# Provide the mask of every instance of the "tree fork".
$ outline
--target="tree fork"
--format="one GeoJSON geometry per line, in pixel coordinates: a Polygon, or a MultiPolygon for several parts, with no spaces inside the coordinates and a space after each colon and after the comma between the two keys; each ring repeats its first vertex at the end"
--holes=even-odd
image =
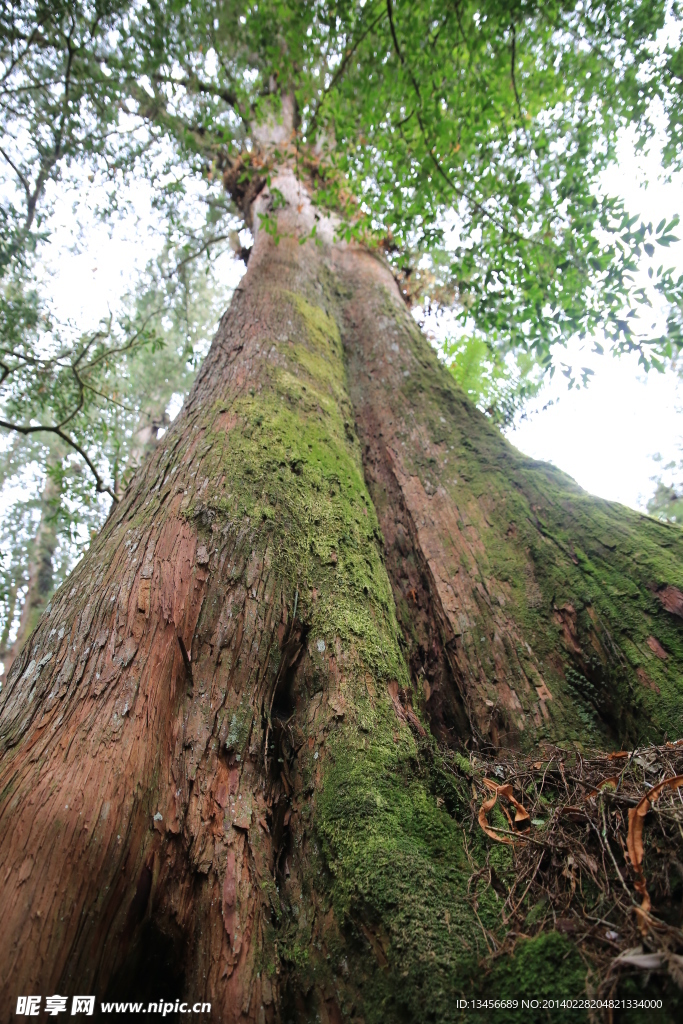
{"type": "MultiPolygon", "coordinates": [[[[419,748],[426,725],[442,740],[506,743],[654,736],[679,728],[681,542],[677,530],[588,497],[567,478],[516,453],[458,391],[407,314],[389,271],[371,254],[335,243],[330,223],[317,218],[303,187],[285,170],[274,181],[287,205],[276,211],[279,240],[258,229],[248,268],[182,413],[132,482],[101,534],[54,600],[10,672],[0,710],[0,854],[3,870],[0,984],[5,1006],[25,991],[93,992],[119,1000],[182,996],[211,1003],[219,1021],[425,1019],[425,984],[434,1021],[455,1018],[454,994],[477,990],[479,966],[500,923],[495,893],[490,890],[473,905],[467,887],[474,868],[505,854],[462,832],[457,809],[437,800],[419,748]],[[319,242],[301,242],[317,222],[319,242]]],[[[269,213],[266,189],[255,200],[255,213],[269,213]]]]}

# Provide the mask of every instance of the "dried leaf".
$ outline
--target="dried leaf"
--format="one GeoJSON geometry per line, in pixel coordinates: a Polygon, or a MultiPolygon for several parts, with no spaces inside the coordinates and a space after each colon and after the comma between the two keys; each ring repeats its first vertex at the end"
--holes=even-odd
{"type": "Polygon", "coordinates": [[[497,801],[498,793],[496,787],[492,797],[482,803],[478,816],[479,823],[484,832],[491,838],[498,842],[501,842],[507,845],[512,845],[512,840],[507,836],[501,835],[488,824],[487,817],[488,812],[492,810],[497,801]]]}
{"type": "MultiPolygon", "coordinates": [[[[514,806],[516,811],[515,818],[515,824],[522,821],[526,822],[530,821],[530,816],[524,807],[513,795],[512,787],[509,783],[498,787],[498,793],[505,798],[514,806]]],[[[485,779],[485,783],[490,787],[497,784],[485,779]]]]}
{"type": "Polygon", "coordinates": [[[651,808],[652,802],[657,799],[664,789],[676,789],[683,784],[683,775],[677,775],[664,780],[652,788],[639,802],[635,808],[630,808],[628,812],[629,824],[627,838],[627,847],[632,868],[635,876],[634,887],[643,899],[638,914],[641,931],[644,935],[649,929],[649,922],[647,916],[651,908],[651,902],[647,889],[642,867],[644,855],[644,849],[642,836],[645,816],[651,808]]]}
{"type": "MultiPolygon", "coordinates": [[[[489,836],[497,841],[512,845],[512,840],[508,837],[501,837],[487,822],[486,815],[495,806],[498,796],[504,797],[516,810],[514,822],[518,827],[520,822],[526,823],[525,831],[529,829],[530,816],[523,806],[514,796],[510,783],[501,785],[490,779],[484,778],[484,785],[495,794],[481,805],[478,818],[480,826],[489,836]]],[[[513,824],[505,808],[502,808],[512,828],[513,824]]]]}
{"type": "Polygon", "coordinates": [[[596,796],[607,785],[617,786],[619,781],[619,776],[615,775],[607,778],[600,782],[598,786],[587,795],[586,800],[589,800],[596,796]]]}

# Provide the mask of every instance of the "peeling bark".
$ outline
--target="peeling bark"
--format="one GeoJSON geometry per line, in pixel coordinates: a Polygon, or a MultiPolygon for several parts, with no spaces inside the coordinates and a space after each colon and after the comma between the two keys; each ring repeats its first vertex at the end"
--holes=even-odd
{"type": "MultiPolygon", "coordinates": [[[[182,997],[211,1003],[218,1021],[417,1019],[427,976],[434,988],[426,1020],[451,1020],[454,995],[473,987],[497,911],[492,897],[473,909],[466,892],[474,856],[488,856],[464,843],[456,816],[434,798],[418,755],[428,725],[445,742],[531,743],[574,738],[577,720],[568,671],[594,689],[595,730],[657,732],[680,727],[682,705],[674,674],[683,660],[673,601],[655,595],[681,585],[681,541],[674,529],[589,498],[566,478],[517,454],[458,391],[407,314],[389,271],[371,254],[338,244],[290,171],[274,181],[288,204],[277,213],[280,241],[258,230],[248,268],[182,412],[133,480],[103,531],[54,600],[12,668],[0,707],[0,861],[3,873],[0,996],[5,1006],[27,991],[92,992],[120,1000],[182,997]],[[667,698],[665,712],[637,675],[641,658],[667,698]],[[654,637],[669,657],[657,656],[645,638],[654,637]],[[301,241],[316,223],[319,242],[301,241]]],[[[255,214],[269,210],[266,189],[256,199],[255,214]]]]}

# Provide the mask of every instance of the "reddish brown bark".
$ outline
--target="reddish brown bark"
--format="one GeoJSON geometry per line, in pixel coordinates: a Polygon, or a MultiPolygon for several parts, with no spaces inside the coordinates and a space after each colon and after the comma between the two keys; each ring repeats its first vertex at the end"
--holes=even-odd
{"type": "Polygon", "coordinates": [[[279,247],[263,232],[252,256],[250,271],[211,349],[187,406],[160,449],[138,475],[102,533],[55,600],[10,674],[2,703],[2,832],[0,860],[3,866],[1,988],[3,1006],[27,991],[72,991],[174,997],[166,975],[151,979],[164,990],[157,993],[139,973],[151,945],[157,961],[172,960],[172,986],[212,1003],[222,1021],[272,1019],[277,995],[253,961],[262,941],[264,900],[259,883],[273,879],[284,825],[277,804],[287,785],[264,764],[263,708],[270,705],[277,674],[272,656],[281,650],[280,676],[292,672],[302,651],[302,627],[292,619],[292,596],[255,545],[259,527],[212,534],[210,521],[188,521],[187,512],[206,492],[204,436],[208,429],[238,430],[229,412],[234,396],[258,386],[270,353],[263,340],[280,329],[282,309],[268,299],[271,286],[297,285],[320,261],[315,245],[300,255],[297,241],[279,247]],[[255,716],[242,757],[230,747],[230,726],[243,700],[255,716]],[[287,264],[291,252],[301,257],[296,265],[287,264]]]}

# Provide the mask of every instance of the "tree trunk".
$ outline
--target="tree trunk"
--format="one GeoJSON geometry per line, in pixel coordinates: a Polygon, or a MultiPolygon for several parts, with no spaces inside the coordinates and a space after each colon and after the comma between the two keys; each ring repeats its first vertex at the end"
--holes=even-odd
{"type": "Polygon", "coordinates": [[[52,477],[48,475],[41,495],[40,506],[40,518],[37,531],[30,548],[29,574],[27,590],[21,610],[20,619],[16,637],[4,656],[5,674],[7,676],[16,657],[35,628],[52,595],[54,584],[54,570],[53,561],[57,543],[55,504],[59,500],[60,490],[59,486],[52,477]]]}
{"type": "MultiPolygon", "coordinates": [[[[473,903],[466,892],[471,872],[501,853],[462,831],[456,807],[435,796],[425,761],[429,729],[442,742],[532,746],[541,742],[623,742],[683,733],[680,689],[683,544],[679,530],[586,495],[560,472],[518,454],[459,391],[408,314],[388,269],[372,254],[334,241],[332,227],[313,210],[302,186],[285,170],[275,181],[287,204],[275,213],[264,190],[254,211],[277,219],[278,239],[259,229],[246,273],[181,414],[134,479],[101,534],[50,606],[10,673],[0,708],[0,861],[3,870],[0,1005],[10,1006],[22,992],[97,993],[101,998],[209,1002],[217,1022],[460,1020],[454,997],[477,991],[479,963],[500,920],[494,892],[473,903]],[[317,240],[302,241],[317,223],[317,240]]],[[[568,970],[563,965],[538,953],[539,972],[568,970]]]]}

